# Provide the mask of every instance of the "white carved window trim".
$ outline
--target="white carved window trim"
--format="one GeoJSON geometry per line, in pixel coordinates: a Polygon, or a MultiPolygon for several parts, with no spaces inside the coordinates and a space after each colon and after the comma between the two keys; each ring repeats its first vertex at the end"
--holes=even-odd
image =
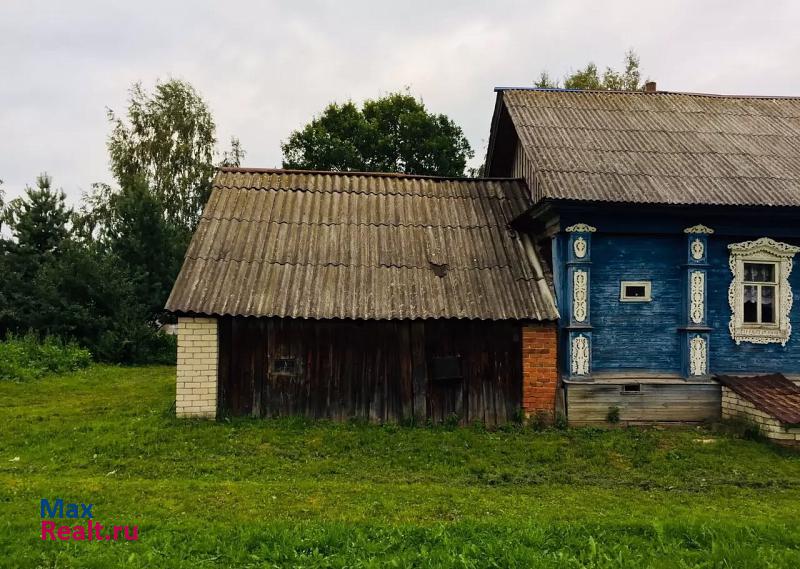
{"type": "Polygon", "coordinates": [[[620,302],[648,302],[652,301],[651,286],[651,281],[620,281],[620,302]],[[644,296],[631,296],[627,294],[627,287],[644,287],[644,296]]]}
{"type": "Polygon", "coordinates": [[[793,264],[793,257],[800,249],[794,246],[767,238],[761,239],[728,245],[730,251],[729,266],[733,276],[728,295],[731,312],[729,327],[732,339],[738,344],[745,342],[758,344],[779,343],[784,347],[791,335],[790,313],[793,300],[793,296],[789,279],[793,264]],[[766,263],[775,265],[776,292],[775,297],[775,323],[760,324],[744,322],[744,263],[766,263]]]}

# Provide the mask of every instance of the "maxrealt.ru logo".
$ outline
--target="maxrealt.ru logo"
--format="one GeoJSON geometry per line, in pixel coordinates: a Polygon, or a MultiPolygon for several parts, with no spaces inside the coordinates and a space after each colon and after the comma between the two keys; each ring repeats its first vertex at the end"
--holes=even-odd
{"type": "Polygon", "coordinates": [[[101,533],[105,527],[101,524],[94,522],[92,509],[94,504],[87,504],[65,503],[62,499],[58,498],[51,503],[48,499],[41,499],[40,512],[42,520],[41,533],[41,540],[64,541],[115,541],[122,538],[131,541],[138,541],[138,526],[111,526],[106,529],[107,533],[101,533]],[[79,520],[86,520],[86,525],[59,525],[51,519],[44,518],[54,518],[79,520]]]}

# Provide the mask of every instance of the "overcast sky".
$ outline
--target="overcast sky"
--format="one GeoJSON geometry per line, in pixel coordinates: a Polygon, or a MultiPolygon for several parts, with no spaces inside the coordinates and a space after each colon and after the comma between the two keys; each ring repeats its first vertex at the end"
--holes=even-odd
{"type": "Polygon", "coordinates": [[[17,195],[43,171],[49,172],[74,203],[93,181],[112,181],[107,166],[106,139],[109,129],[105,108],[124,110],[128,88],[139,80],[149,89],[157,79],[178,78],[191,82],[210,105],[221,142],[238,135],[247,153],[246,166],[273,167],[281,165],[280,141],[332,101],[363,100],[408,86],[432,111],[446,113],[462,126],[477,154],[475,162],[483,157],[494,100],[494,86],[529,86],[543,69],[558,78],[592,60],[600,66],[620,67],[625,50],[632,47],[640,54],[642,71],[666,90],[745,94],[800,95],[800,1],[741,2],[723,1],[472,1],[292,1],[209,2],[135,1],[71,1],[1,0],[0,5],[0,174],[8,198],[17,195]]]}

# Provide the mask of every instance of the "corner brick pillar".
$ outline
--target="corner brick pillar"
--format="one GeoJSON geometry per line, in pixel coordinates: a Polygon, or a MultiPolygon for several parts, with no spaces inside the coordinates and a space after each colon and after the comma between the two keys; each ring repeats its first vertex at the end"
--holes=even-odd
{"type": "Polygon", "coordinates": [[[176,417],[192,417],[215,418],[217,409],[218,345],[217,320],[213,318],[178,317],[178,330],[177,380],[176,391],[176,417]]]}
{"type": "Polygon", "coordinates": [[[552,419],[555,411],[556,395],[558,384],[557,355],[557,331],[555,323],[544,322],[522,325],[523,389],[522,400],[524,412],[526,416],[542,413],[552,419]]]}

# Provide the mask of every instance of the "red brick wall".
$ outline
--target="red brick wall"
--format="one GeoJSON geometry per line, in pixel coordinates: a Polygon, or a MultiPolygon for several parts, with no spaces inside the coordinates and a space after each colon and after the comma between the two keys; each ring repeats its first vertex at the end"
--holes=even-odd
{"type": "Polygon", "coordinates": [[[538,412],[544,412],[552,418],[555,410],[556,392],[558,385],[557,354],[557,331],[555,323],[543,322],[522,325],[523,388],[523,408],[526,415],[532,415],[538,412]]]}

